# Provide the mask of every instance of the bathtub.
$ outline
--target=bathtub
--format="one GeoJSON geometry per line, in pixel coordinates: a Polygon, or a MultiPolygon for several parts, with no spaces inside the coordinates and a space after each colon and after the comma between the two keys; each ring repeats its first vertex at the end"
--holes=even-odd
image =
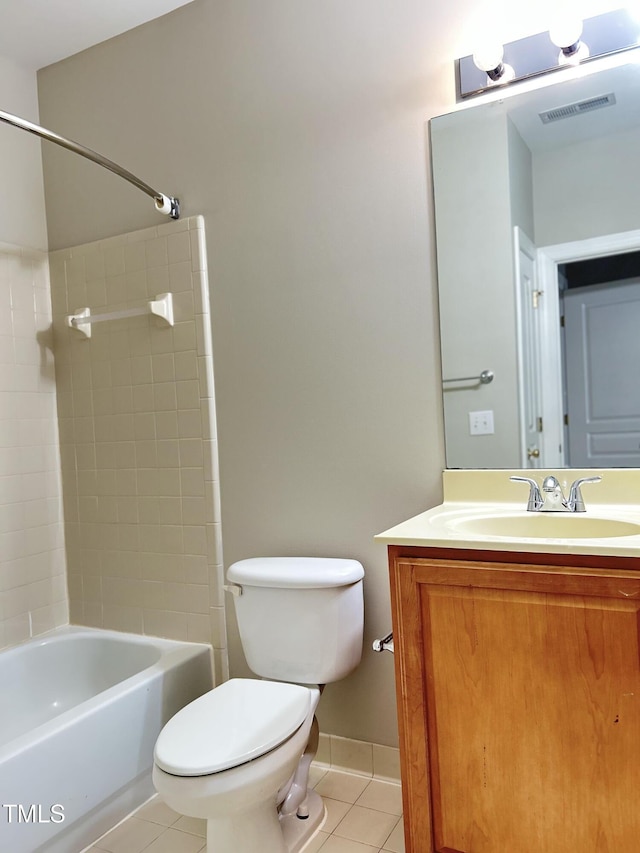
{"type": "Polygon", "coordinates": [[[86,628],[68,627],[0,653],[0,851],[14,853],[78,853],[153,794],[151,775],[154,743],[164,723],[185,704],[212,688],[211,650],[209,646],[86,628]]]}

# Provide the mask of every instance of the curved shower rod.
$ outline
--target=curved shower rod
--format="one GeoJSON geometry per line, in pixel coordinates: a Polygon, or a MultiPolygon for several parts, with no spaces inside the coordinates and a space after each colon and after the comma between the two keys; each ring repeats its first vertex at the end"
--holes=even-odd
{"type": "Polygon", "coordinates": [[[82,156],[113,172],[135,186],[154,199],[156,209],[160,212],[168,215],[173,219],[178,219],[180,215],[180,207],[178,199],[164,194],[154,189],[130,172],[96,152],[78,143],[31,122],[9,113],[0,110],[0,121],[24,130],[56,144],[82,156]]]}

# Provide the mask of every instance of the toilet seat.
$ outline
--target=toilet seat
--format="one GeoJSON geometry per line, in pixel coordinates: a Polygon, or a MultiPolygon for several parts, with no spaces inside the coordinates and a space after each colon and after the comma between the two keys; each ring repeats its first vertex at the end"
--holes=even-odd
{"type": "Polygon", "coordinates": [[[161,731],[155,746],[154,759],[157,766],[169,774],[188,777],[209,775],[241,765],[263,755],[281,744],[300,727],[310,712],[312,692],[304,686],[287,683],[249,679],[231,679],[187,705],[172,718],[161,731]]]}

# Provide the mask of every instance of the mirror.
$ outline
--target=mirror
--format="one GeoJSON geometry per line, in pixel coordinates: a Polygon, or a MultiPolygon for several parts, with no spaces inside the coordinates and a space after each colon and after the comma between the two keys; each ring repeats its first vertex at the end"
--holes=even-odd
{"type": "Polygon", "coordinates": [[[630,262],[640,250],[640,65],[628,63],[497,100],[482,102],[432,120],[430,127],[434,189],[447,468],[594,467],[640,467],[640,265],[620,271],[612,259],[618,255],[630,262]],[[596,257],[604,268],[591,285],[578,275],[579,264],[588,267],[596,257]]]}

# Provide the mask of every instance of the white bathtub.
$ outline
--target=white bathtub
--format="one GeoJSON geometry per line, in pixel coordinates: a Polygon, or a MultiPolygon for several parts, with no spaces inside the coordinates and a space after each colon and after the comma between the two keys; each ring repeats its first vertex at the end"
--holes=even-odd
{"type": "Polygon", "coordinates": [[[210,647],[102,630],[69,627],[0,653],[0,852],[13,853],[78,853],[153,794],[151,775],[154,743],[163,725],[180,708],[212,687],[210,647]]]}

